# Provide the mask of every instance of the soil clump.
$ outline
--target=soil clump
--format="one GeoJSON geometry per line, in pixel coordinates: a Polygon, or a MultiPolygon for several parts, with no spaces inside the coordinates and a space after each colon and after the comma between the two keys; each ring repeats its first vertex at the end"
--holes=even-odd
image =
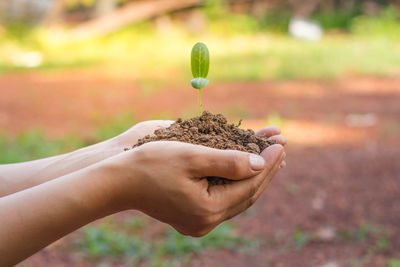
{"type": "MultiPolygon", "coordinates": [[[[228,123],[226,118],[221,114],[213,114],[207,111],[204,111],[201,116],[192,118],[187,120],[178,119],[167,128],[162,128],[155,131],[153,135],[148,135],[138,141],[132,148],[154,141],[178,141],[192,144],[201,145],[213,148],[227,150],[237,150],[252,153],[259,154],[267,147],[276,143],[276,142],[261,136],[257,136],[254,131],[250,129],[246,130],[239,128],[240,124],[236,125],[228,123]]],[[[207,177],[210,185],[224,184],[231,181],[227,179],[214,177],[207,177]]]]}

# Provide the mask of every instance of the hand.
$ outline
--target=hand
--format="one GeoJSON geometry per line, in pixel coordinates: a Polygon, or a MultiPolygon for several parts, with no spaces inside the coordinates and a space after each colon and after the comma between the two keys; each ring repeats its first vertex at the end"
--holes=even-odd
{"type": "MultiPolygon", "coordinates": [[[[109,140],[112,145],[122,148],[132,147],[138,140],[148,135],[153,135],[154,131],[160,128],[166,128],[170,126],[175,121],[169,120],[150,120],[141,122],[131,127],[131,128],[117,136],[109,140]]],[[[256,131],[256,134],[260,136],[264,136],[269,139],[274,140],[279,144],[283,146],[287,144],[286,138],[280,135],[281,131],[277,126],[269,126],[256,131]]]]}
{"type": "Polygon", "coordinates": [[[195,236],[203,236],[223,221],[229,219],[245,210],[253,204],[267,186],[278,170],[281,163],[285,157],[283,147],[279,144],[268,147],[259,156],[254,154],[231,150],[221,150],[179,142],[161,141],[148,143],[107,160],[107,169],[111,171],[116,187],[116,192],[113,204],[120,210],[129,209],[137,209],[159,220],[169,224],[183,234],[195,236]],[[234,183],[208,187],[207,176],[221,177],[236,180],[234,183]]]}
{"type": "MultiPolygon", "coordinates": [[[[114,143],[116,143],[121,147],[131,147],[136,143],[138,139],[142,138],[147,135],[153,135],[154,131],[160,128],[166,128],[170,126],[175,121],[169,120],[150,120],[148,121],[144,121],[136,124],[126,131],[115,137],[111,139],[114,143]]],[[[268,138],[276,141],[283,146],[285,146],[287,142],[286,138],[280,135],[281,131],[277,126],[269,126],[256,131],[256,134],[260,136],[264,136],[268,138]]]]}
{"type": "MultiPolygon", "coordinates": [[[[281,131],[277,126],[270,126],[261,129],[255,132],[257,134],[255,135],[263,136],[271,140],[274,140],[279,144],[283,146],[284,146],[287,144],[287,140],[284,136],[280,135],[281,131]]],[[[286,162],[285,160],[281,162],[280,168],[282,168],[286,166],[286,162]]]]}
{"type": "Polygon", "coordinates": [[[122,152],[126,148],[131,148],[135,144],[136,144],[138,140],[148,135],[153,135],[154,131],[160,128],[166,128],[170,126],[174,121],[168,120],[151,120],[138,123],[126,131],[119,135],[109,140],[109,143],[114,146],[120,147],[122,152]]]}

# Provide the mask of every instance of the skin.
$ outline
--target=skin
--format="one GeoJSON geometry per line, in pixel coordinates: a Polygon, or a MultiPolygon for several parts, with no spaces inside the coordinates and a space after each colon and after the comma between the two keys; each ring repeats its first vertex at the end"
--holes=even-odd
{"type": "Polygon", "coordinates": [[[178,142],[156,142],[148,143],[129,151],[123,152],[123,148],[132,146],[137,140],[158,128],[168,126],[171,121],[151,121],[138,124],[119,136],[101,143],[63,155],[25,163],[6,165],[0,165],[1,188],[0,207],[0,266],[11,266],[23,260],[58,239],[92,221],[123,210],[136,209],[172,226],[184,235],[203,236],[222,222],[231,218],[245,210],[255,202],[268,185],[284,162],[285,154],[283,147],[287,142],[280,134],[279,128],[271,127],[262,129],[256,133],[278,140],[279,144],[271,146],[264,150],[260,156],[243,152],[230,150],[225,151],[178,142]],[[206,176],[216,176],[236,180],[234,183],[221,186],[208,187],[206,176]]]}
{"type": "Polygon", "coordinates": [[[125,148],[129,148],[145,135],[153,133],[157,129],[163,127],[167,127],[174,121],[158,120],[148,121],[139,123],[120,135],[106,141],[68,153],[43,159],[27,162],[12,164],[0,165],[0,193],[0,197],[20,191],[51,180],[81,169],[108,158],[123,152],[125,148]]]}

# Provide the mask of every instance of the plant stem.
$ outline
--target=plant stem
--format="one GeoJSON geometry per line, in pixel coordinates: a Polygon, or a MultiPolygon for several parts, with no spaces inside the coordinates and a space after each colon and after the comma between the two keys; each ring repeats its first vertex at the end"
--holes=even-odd
{"type": "Polygon", "coordinates": [[[202,109],[201,94],[201,89],[202,88],[198,89],[198,100],[199,112],[199,116],[203,115],[202,114],[202,109]]]}

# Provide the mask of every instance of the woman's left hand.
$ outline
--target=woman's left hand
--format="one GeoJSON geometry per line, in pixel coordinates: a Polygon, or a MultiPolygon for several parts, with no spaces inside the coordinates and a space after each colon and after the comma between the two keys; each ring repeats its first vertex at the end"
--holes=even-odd
{"type": "MultiPolygon", "coordinates": [[[[269,126],[256,131],[256,135],[263,136],[271,140],[273,140],[282,145],[283,146],[285,146],[287,143],[287,139],[283,136],[281,134],[281,130],[276,126],[269,126]]],[[[282,168],[286,166],[286,161],[283,161],[280,166],[280,168],[282,168]]]]}
{"type": "Polygon", "coordinates": [[[122,152],[126,148],[130,148],[137,143],[138,140],[148,135],[152,135],[155,130],[162,128],[166,128],[170,126],[174,121],[168,120],[150,120],[148,121],[144,121],[136,124],[126,131],[119,135],[107,141],[114,146],[120,147],[122,152]]]}

